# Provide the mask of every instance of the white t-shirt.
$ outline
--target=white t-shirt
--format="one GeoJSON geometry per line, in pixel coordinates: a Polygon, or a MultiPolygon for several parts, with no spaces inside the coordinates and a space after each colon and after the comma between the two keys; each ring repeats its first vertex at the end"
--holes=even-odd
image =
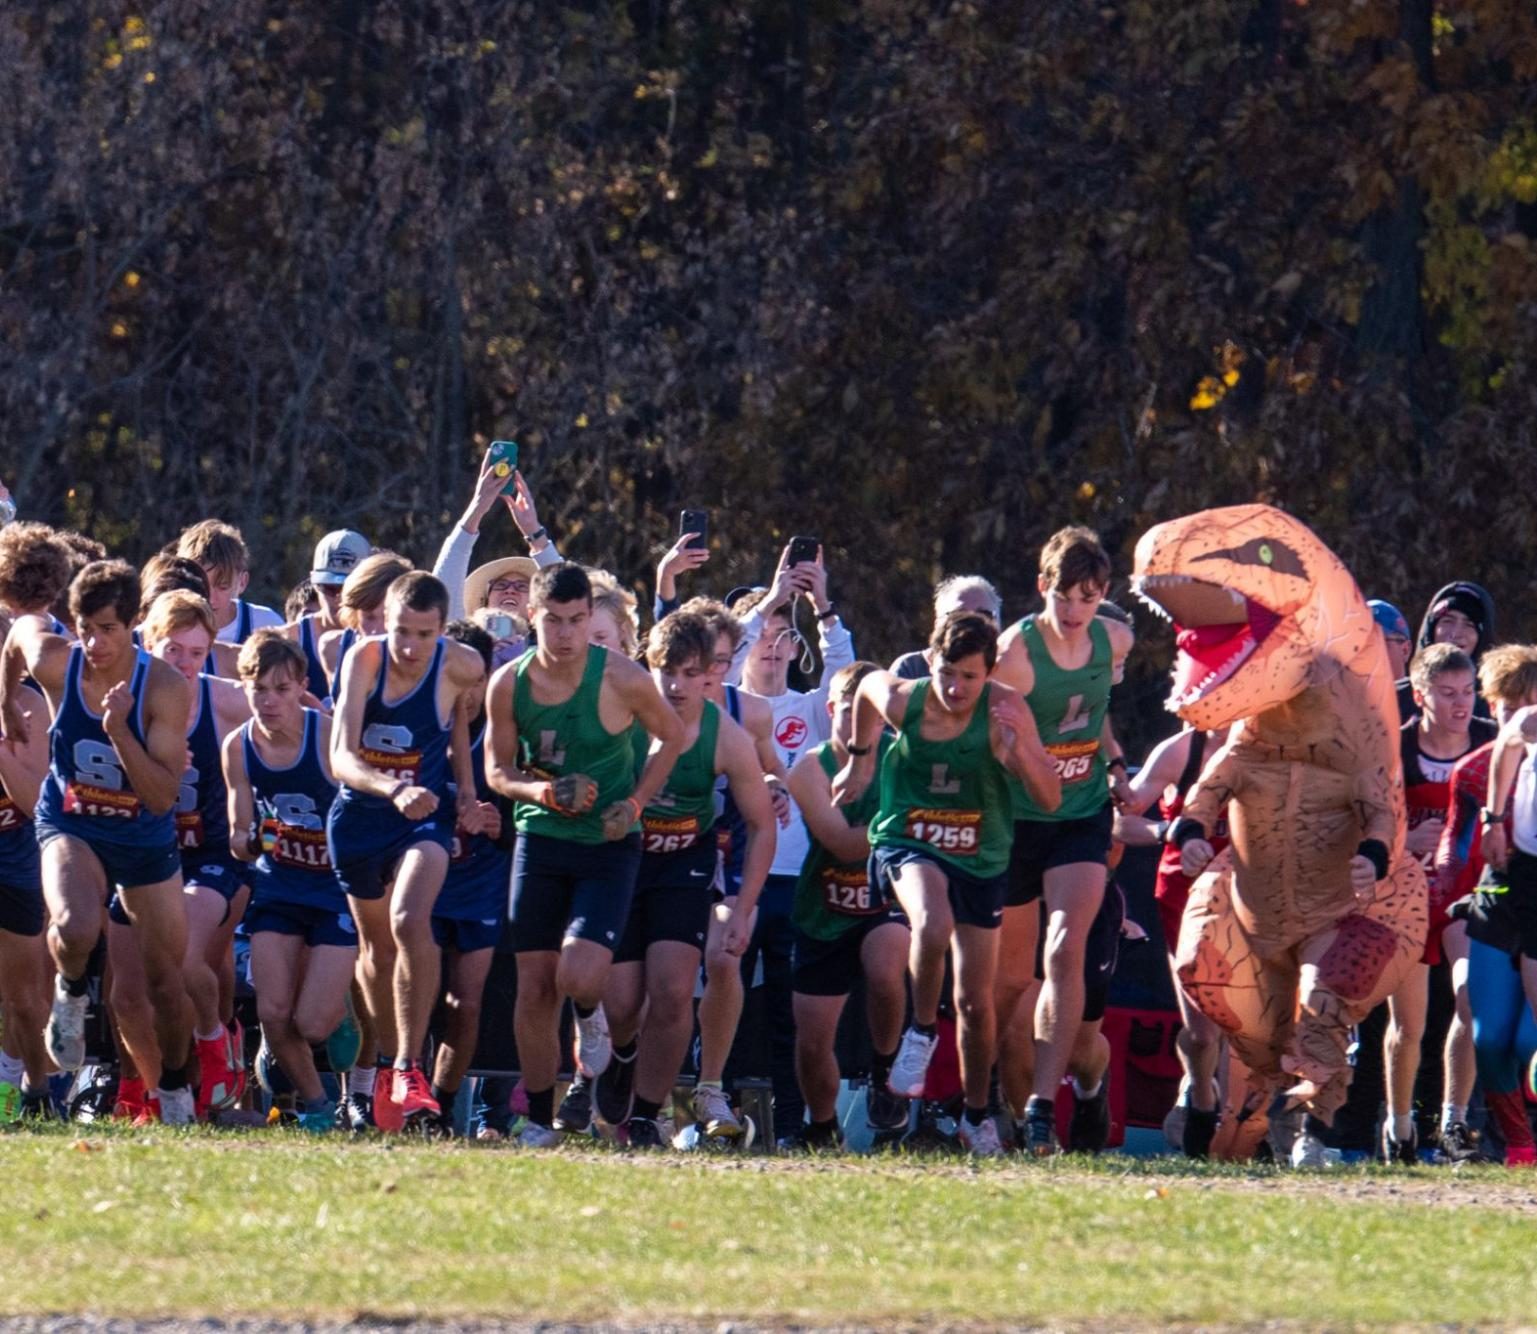
{"type": "Polygon", "coordinates": [[[1537,746],[1528,745],[1518,773],[1512,808],[1513,841],[1518,849],[1529,855],[1537,856],[1537,746]]]}
{"type": "Polygon", "coordinates": [[[258,629],[270,627],[280,627],[285,623],[282,616],[274,609],[237,598],[233,604],[236,614],[230,622],[218,631],[216,639],[223,643],[241,644],[258,629]]]}

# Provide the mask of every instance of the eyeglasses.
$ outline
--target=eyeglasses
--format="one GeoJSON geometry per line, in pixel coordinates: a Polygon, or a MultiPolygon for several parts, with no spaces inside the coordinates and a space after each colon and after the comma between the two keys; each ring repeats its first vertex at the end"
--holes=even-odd
{"type": "Polygon", "coordinates": [[[530,583],[527,579],[504,578],[495,580],[490,584],[488,590],[491,594],[518,593],[526,593],[530,587],[530,583]]]}

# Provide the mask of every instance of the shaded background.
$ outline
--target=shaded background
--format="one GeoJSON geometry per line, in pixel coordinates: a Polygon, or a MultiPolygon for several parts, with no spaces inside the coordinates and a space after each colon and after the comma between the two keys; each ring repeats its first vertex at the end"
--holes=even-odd
{"type": "MultiPolygon", "coordinates": [[[[429,562],[491,437],[518,437],[545,521],[569,556],[611,567],[644,592],[684,504],[712,510],[717,537],[709,587],[761,579],[790,532],[824,537],[836,596],[864,654],[888,658],[924,637],[930,585],[942,572],[987,571],[1015,613],[1030,608],[1038,545],[1069,519],[1096,526],[1125,572],[1137,534],[1156,520],[1215,503],[1264,498],[1308,519],[1356,572],[1367,593],[1399,600],[1412,621],[1447,577],[1478,577],[1501,602],[1506,637],[1534,631],[1521,599],[1537,545],[1531,506],[1537,282],[1537,22],[1519,0],[1201,0],[1005,5],[879,0],[635,0],[623,3],[172,1],[14,6],[0,20],[0,470],[30,515],[87,529],[133,559],[210,513],[239,524],[255,553],[254,591],[273,601],[305,570],[314,538],[343,523],[429,562]]],[[[1117,721],[1134,753],[1172,727],[1160,710],[1169,641],[1147,616],[1117,721]]],[[[501,514],[488,522],[483,556],[519,546],[501,514]]]]}

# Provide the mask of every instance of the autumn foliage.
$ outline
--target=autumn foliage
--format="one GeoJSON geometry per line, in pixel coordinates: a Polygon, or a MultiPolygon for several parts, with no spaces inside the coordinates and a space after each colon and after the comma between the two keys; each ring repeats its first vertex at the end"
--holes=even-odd
{"type": "MultiPolygon", "coordinates": [[[[984,570],[1025,610],[1040,541],[1063,521],[1095,524],[1125,564],[1137,535],[1153,521],[1208,504],[1263,498],[1307,518],[1375,593],[1401,601],[1412,619],[1444,578],[1478,577],[1495,591],[1507,634],[1537,633],[1524,587],[1537,547],[1528,476],[1537,458],[1537,17],[1519,0],[1122,0],[1064,5],[828,0],[344,3],[170,0],[155,4],[15,5],[0,17],[0,275],[0,471],[33,516],[80,525],[141,558],[189,519],[215,513],[244,527],[267,593],[301,574],[315,536],[344,522],[425,560],[464,499],[475,457],[490,437],[517,436],[546,519],[565,551],[643,584],[685,504],[711,509],[718,539],[710,586],[758,578],[791,531],[825,538],[839,602],[867,653],[891,655],[920,639],[929,584],[941,571],[984,570]]],[[[1137,656],[1138,699],[1155,697],[1168,645],[1151,632],[1137,656]]]]}

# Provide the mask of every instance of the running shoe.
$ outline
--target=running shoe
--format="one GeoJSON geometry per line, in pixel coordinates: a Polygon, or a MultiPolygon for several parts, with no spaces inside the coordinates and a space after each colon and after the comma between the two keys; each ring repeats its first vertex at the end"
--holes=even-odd
{"type": "Polygon", "coordinates": [[[248,1076],[246,1060],[246,1034],[243,1025],[238,1017],[234,1017],[226,1027],[226,1032],[229,1044],[228,1063],[234,1086],[233,1096],[228,1106],[231,1110],[239,1104],[247,1092],[248,1076]]]}
{"type": "Polygon", "coordinates": [[[341,1021],[327,1038],[325,1044],[328,1062],[332,1071],[340,1076],[354,1068],[361,1048],[361,1031],[357,1023],[349,995],[347,1002],[347,1008],[341,1021]]]}
{"type": "Polygon", "coordinates": [[[85,1062],[85,1024],[89,1001],[87,995],[75,996],[69,994],[63,976],[56,976],[54,995],[45,1037],[48,1054],[61,1071],[78,1071],[85,1062]]]}
{"type": "Polygon", "coordinates": [[[554,1117],[553,1128],[558,1131],[570,1134],[585,1134],[590,1130],[593,1116],[593,1084],[579,1072],[571,1083],[554,1117]]]}
{"type": "Polygon", "coordinates": [[[500,1143],[505,1141],[507,1136],[494,1126],[487,1124],[481,1124],[476,1128],[474,1136],[476,1141],[482,1143],[500,1143]]]}
{"type": "Polygon", "coordinates": [[[542,1125],[528,1119],[514,1137],[513,1143],[522,1148],[543,1149],[557,1147],[562,1141],[562,1135],[552,1127],[542,1125]]]}
{"type": "Polygon", "coordinates": [[[426,1138],[447,1140],[455,1137],[456,1132],[452,1109],[439,1111],[436,1115],[424,1113],[412,1123],[418,1126],[426,1138]]]}
{"type": "Polygon", "coordinates": [[[21,1118],[22,1091],[19,1086],[8,1082],[0,1082],[0,1125],[12,1124],[21,1118]]]}
{"type": "Polygon", "coordinates": [[[979,1124],[974,1125],[963,1115],[958,1124],[958,1139],[963,1148],[972,1156],[988,1158],[1002,1156],[1003,1150],[995,1119],[989,1115],[979,1124]]]}
{"type": "Polygon", "coordinates": [[[1109,1101],[1109,1087],[1110,1073],[1107,1068],[1101,1081],[1099,1089],[1092,1098],[1075,1098],[1074,1107],[1068,1130],[1068,1152],[1100,1153],[1105,1147],[1110,1134],[1111,1120],[1109,1101]]]}
{"type": "Polygon", "coordinates": [[[1382,1154],[1384,1162],[1389,1165],[1400,1164],[1407,1166],[1415,1166],[1419,1163],[1417,1129],[1412,1129],[1408,1140],[1401,1142],[1394,1137],[1392,1123],[1389,1119],[1384,1125],[1382,1135],[1382,1154]]]}
{"type": "Polygon", "coordinates": [[[161,1123],[168,1126],[186,1126],[196,1123],[196,1109],[194,1095],[189,1086],[174,1090],[159,1089],[158,1093],[161,1123]]]}
{"type": "Polygon", "coordinates": [[[634,1101],[634,1078],[636,1066],[636,1054],[633,1048],[628,1058],[622,1058],[616,1053],[596,1082],[595,1093],[596,1110],[601,1119],[612,1126],[622,1125],[630,1119],[634,1101]]]}
{"type": "Polygon", "coordinates": [[[147,1110],[148,1094],[142,1078],[135,1076],[122,1078],[119,1082],[111,1114],[113,1118],[138,1123],[147,1110]]]}
{"type": "Polygon", "coordinates": [[[1477,1141],[1465,1122],[1457,1121],[1448,1124],[1441,1132],[1434,1160],[1437,1164],[1452,1165],[1473,1160],[1481,1156],[1477,1141]]]}
{"type": "Polygon", "coordinates": [[[576,1051],[575,1055],[578,1071],[595,1080],[608,1067],[612,1054],[612,1045],[607,1020],[603,1007],[600,1002],[586,1018],[578,1016],[576,1022],[576,1051]]]}
{"type": "Polygon", "coordinates": [[[928,1068],[938,1044],[938,1033],[926,1035],[909,1026],[904,1034],[888,1079],[889,1091],[897,1096],[909,1098],[920,1097],[924,1090],[928,1068]]]}
{"type": "Polygon", "coordinates": [[[879,1086],[873,1081],[866,1087],[866,1119],[870,1128],[878,1132],[890,1132],[907,1130],[911,1117],[911,1099],[894,1093],[888,1088],[879,1086]]]}
{"type": "Polygon", "coordinates": [[[1319,1137],[1305,1130],[1293,1140],[1290,1158],[1292,1167],[1296,1169],[1322,1169],[1330,1165],[1325,1144],[1319,1137]]]}
{"type": "Polygon", "coordinates": [[[221,1029],[220,1035],[210,1039],[196,1039],[195,1046],[199,1069],[197,1104],[199,1114],[205,1116],[209,1111],[225,1109],[234,1105],[236,1090],[234,1072],[231,1068],[231,1049],[228,1031],[221,1029]]]}
{"type": "Polygon", "coordinates": [[[692,1098],[692,1108],[695,1119],[703,1128],[705,1138],[733,1140],[742,1137],[744,1126],[733,1110],[729,1100],[721,1087],[713,1085],[697,1085],[692,1098]]]}
{"type": "Polygon", "coordinates": [[[1023,1152],[1034,1157],[1051,1157],[1061,1152],[1055,1129],[1055,1108],[1051,1100],[1033,1095],[1027,1104],[1024,1125],[1023,1152]]]}
{"type": "Polygon", "coordinates": [[[405,1128],[400,1106],[393,1096],[398,1072],[391,1067],[378,1069],[373,1100],[373,1117],[375,1127],[385,1133],[399,1133],[405,1128]]]}
{"type": "Polygon", "coordinates": [[[841,1130],[837,1125],[830,1127],[817,1126],[806,1122],[787,1135],[780,1138],[776,1145],[777,1151],[785,1153],[835,1153],[843,1151],[845,1143],[841,1130]]]}
{"type": "Polygon", "coordinates": [[[626,1123],[629,1148],[639,1150],[665,1150],[669,1143],[669,1137],[659,1119],[646,1117],[630,1117],[626,1123]]]}
{"type": "Polygon", "coordinates": [[[429,1080],[420,1066],[414,1064],[404,1070],[396,1070],[390,1099],[398,1108],[399,1115],[403,1123],[425,1115],[436,1116],[441,1114],[441,1107],[432,1094],[429,1080]]]}
{"type": "Polygon", "coordinates": [[[307,1107],[298,1114],[297,1123],[300,1129],[313,1134],[324,1134],[333,1132],[338,1129],[338,1103],[329,1099],[314,1107],[307,1107]]]}
{"type": "Polygon", "coordinates": [[[47,1093],[40,1091],[24,1091],[22,1094],[19,1117],[20,1121],[40,1121],[57,1119],[58,1113],[47,1093]]]}
{"type": "Polygon", "coordinates": [[[1508,1167],[1530,1167],[1537,1166],[1537,1147],[1530,1145],[1523,1146],[1507,1146],[1504,1163],[1508,1167]]]}
{"type": "Polygon", "coordinates": [[[374,1128],[372,1096],[359,1092],[349,1092],[341,1105],[340,1120],[343,1127],[356,1134],[364,1133],[374,1128]]]}

